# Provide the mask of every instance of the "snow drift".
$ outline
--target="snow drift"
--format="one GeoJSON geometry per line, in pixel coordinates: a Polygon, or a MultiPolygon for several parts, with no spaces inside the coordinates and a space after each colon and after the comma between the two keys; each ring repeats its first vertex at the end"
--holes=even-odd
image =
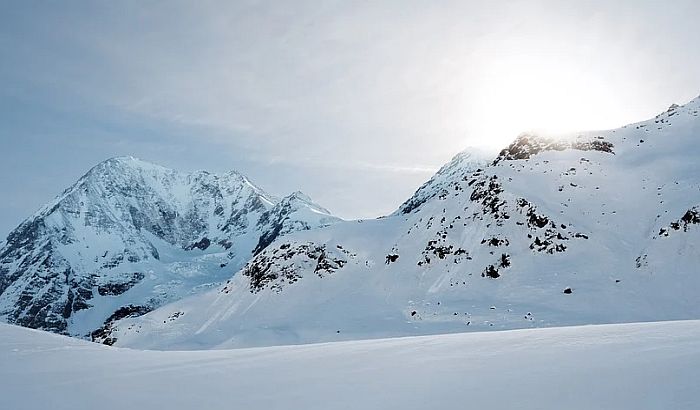
{"type": "Polygon", "coordinates": [[[120,349],[8,325],[0,325],[0,392],[4,408],[16,410],[45,408],[119,410],[130,408],[195,409],[461,409],[466,408],[513,409],[673,409],[697,409],[697,379],[700,362],[700,321],[677,322],[594,326],[446,335],[265,348],[189,352],[161,352],[120,349]]]}

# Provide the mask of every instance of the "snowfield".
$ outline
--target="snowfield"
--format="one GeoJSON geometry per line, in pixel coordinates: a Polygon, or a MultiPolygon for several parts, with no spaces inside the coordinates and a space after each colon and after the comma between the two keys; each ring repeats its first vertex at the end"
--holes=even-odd
{"type": "Polygon", "coordinates": [[[0,395],[3,409],[168,409],[463,409],[468,408],[517,409],[698,409],[698,377],[700,373],[700,320],[635,324],[606,325],[444,335],[231,350],[193,351],[143,351],[109,347],[35,330],[0,324],[0,395]]]}

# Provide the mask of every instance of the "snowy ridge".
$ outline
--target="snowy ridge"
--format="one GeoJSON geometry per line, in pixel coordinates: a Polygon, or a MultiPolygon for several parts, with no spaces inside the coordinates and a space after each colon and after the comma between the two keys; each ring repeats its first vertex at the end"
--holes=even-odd
{"type": "Polygon", "coordinates": [[[279,236],[301,229],[311,229],[335,223],[338,219],[299,192],[281,199],[268,194],[237,172],[215,175],[205,171],[182,173],[130,157],[120,157],[107,160],[95,166],[74,184],[11,232],[0,249],[0,317],[11,323],[84,337],[120,318],[144,313],[164,303],[216,286],[241,268],[257,249],[279,236]]]}
{"type": "Polygon", "coordinates": [[[486,166],[456,157],[391,216],[377,220],[341,222],[326,229],[298,232],[277,239],[246,264],[225,286],[170,304],[139,318],[122,320],[110,335],[110,341],[123,346],[163,349],[225,348],[442,333],[568,325],[700,318],[700,305],[696,302],[700,287],[696,266],[700,256],[700,225],[697,211],[700,206],[700,117],[700,98],[681,106],[673,106],[653,119],[614,130],[579,133],[560,139],[523,134],[486,166]]]}
{"type": "Polygon", "coordinates": [[[437,173],[417,190],[412,197],[405,201],[394,214],[407,214],[415,211],[423,204],[434,197],[447,195],[451,184],[470,173],[486,166],[492,159],[489,154],[476,148],[469,148],[454,156],[449,162],[439,169],[437,173]]]}

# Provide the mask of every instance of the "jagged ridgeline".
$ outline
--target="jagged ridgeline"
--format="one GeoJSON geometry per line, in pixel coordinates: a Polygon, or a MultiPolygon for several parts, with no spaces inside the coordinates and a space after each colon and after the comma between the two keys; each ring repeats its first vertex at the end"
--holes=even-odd
{"type": "Polygon", "coordinates": [[[71,187],[16,228],[0,246],[0,314],[3,320],[24,326],[79,336],[88,336],[95,330],[108,328],[112,321],[145,313],[167,302],[217,286],[236,272],[256,253],[260,252],[280,235],[329,225],[339,220],[298,191],[282,199],[267,194],[236,171],[218,175],[205,172],[181,173],[129,157],[111,159],[97,165],[71,187]]]}
{"type": "Polygon", "coordinates": [[[322,230],[299,231],[276,239],[219,288],[162,307],[143,316],[118,322],[110,333],[110,342],[131,347],[184,348],[251,346],[464,331],[602,323],[700,318],[698,263],[700,259],[700,143],[700,100],[696,99],[685,105],[673,106],[653,119],[617,129],[551,137],[523,134],[493,158],[478,158],[468,152],[459,154],[391,215],[376,220],[340,222],[322,230]]]}

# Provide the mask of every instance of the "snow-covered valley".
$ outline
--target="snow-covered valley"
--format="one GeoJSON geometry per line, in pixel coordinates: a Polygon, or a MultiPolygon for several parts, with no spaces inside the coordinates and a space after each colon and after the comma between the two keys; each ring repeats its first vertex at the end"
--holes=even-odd
{"type": "Polygon", "coordinates": [[[700,370],[700,320],[638,324],[608,325],[430,336],[247,349],[183,352],[142,351],[110,347],[14,326],[0,325],[0,391],[3,408],[15,410],[50,408],[57,410],[151,408],[174,410],[181,409],[446,409],[469,408],[509,409],[619,409],[698,409],[698,378],[700,370]]]}

